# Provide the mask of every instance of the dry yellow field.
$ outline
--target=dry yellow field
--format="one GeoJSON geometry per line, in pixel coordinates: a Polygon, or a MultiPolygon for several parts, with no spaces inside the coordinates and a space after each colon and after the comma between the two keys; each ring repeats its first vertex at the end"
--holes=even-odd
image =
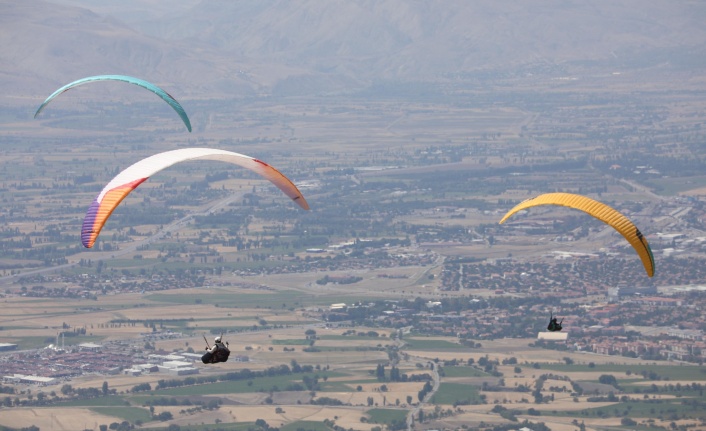
{"type": "Polygon", "coordinates": [[[109,424],[113,422],[123,422],[120,418],[98,414],[86,408],[14,408],[0,410],[0,424],[7,427],[18,428],[29,427],[33,425],[38,427],[42,430],[73,431],[88,429],[98,429],[97,425],[104,424],[109,424]]]}

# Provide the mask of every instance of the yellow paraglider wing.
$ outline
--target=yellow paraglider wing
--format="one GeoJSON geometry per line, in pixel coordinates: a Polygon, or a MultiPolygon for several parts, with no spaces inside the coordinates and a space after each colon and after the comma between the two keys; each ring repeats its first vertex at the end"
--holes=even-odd
{"type": "Polygon", "coordinates": [[[654,258],[650,247],[646,239],[637,227],[624,215],[607,205],[587,197],[568,193],[547,193],[524,201],[513,208],[499,221],[500,225],[514,214],[522,210],[541,205],[558,205],[580,210],[594,217],[611,226],[625,238],[637,252],[649,277],[653,277],[655,269],[654,258]]]}

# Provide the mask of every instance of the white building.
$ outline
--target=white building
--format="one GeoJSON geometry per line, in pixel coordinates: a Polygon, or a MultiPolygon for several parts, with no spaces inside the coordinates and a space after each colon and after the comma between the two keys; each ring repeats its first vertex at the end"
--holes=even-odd
{"type": "Polygon", "coordinates": [[[158,366],[160,372],[164,372],[171,375],[175,375],[182,376],[180,375],[198,374],[199,370],[193,366],[191,362],[181,361],[166,361],[158,366]]]}
{"type": "Polygon", "coordinates": [[[200,362],[203,355],[198,353],[194,353],[184,352],[185,353],[180,353],[184,360],[190,360],[196,362],[200,362]]]}
{"type": "Polygon", "coordinates": [[[0,343],[0,351],[6,351],[15,350],[18,346],[17,344],[5,343],[0,343]]]}
{"type": "Polygon", "coordinates": [[[566,341],[568,338],[568,332],[539,332],[538,335],[537,339],[539,340],[556,341],[566,341]]]}
{"type": "Polygon", "coordinates": [[[56,378],[36,376],[18,374],[14,374],[10,376],[4,376],[3,380],[10,383],[16,383],[35,384],[40,386],[44,386],[49,385],[56,383],[56,378]]]}
{"type": "Polygon", "coordinates": [[[100,352],[98,351],[102,350],[102,346],[98,344],[92,343],[88,342],[90,343],[82,343],[78,345],[79,349],[83,351],[100,352]]]}

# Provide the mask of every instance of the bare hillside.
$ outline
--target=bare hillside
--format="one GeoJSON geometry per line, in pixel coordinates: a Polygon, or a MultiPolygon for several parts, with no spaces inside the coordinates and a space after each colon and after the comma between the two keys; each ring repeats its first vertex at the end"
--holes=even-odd
{"type": "Polygon", "coordinates": [[[138,32],[110,16],[102,16],[87,9],[34,0],[28,2],[0,1],[0,57],[1,71],[0,90],[9,97],[40,101],[59,86],[81,77],[100,74],[126,74],[141,77],[161,85],[184,89],[179,94],[220,91],[231,91],[242,94],[254,91],[255,86],[238,76],[237,71],[241,66],[235,61],[227,62],[210,52],[191,46],[184,48],[181,43],[167,42],[138,32]]]}
{"type": "Polygon", "coordinates": [[[39,99],[61,84],[90,74],[119,73],[139,76],[159,84],[180,88],[182,97],[234,97],[257,94],[310,94],[359,90],[379,82],[460,79],[481,73],[491,77],[528,71],[586,68],[611,70],[615,66],[640,69],[665,66],[701,72],[705,69],[706,35],[706,3],[695,1],[598,0],[594,2],[550,0],[536,2],[480,0],[471,2],[463,0],[269,0],[247,1],[219,0],[192,0],[170,9],[152,0],[129,0],[118,8],[114,2],[83,0],[26,1],[0,0],[0,75],[0,89],[6,97],[39,99]]]}
{"type": "Polygon", "coordinates": [[[167,40],[195,40],[245,58],[279,62],[320,71],[345,73],[362,80],[387,79],[430,79],[439,75],[489,68],[506,68],[522,64],[614,59],[622,55],[629,56],[662,48],[703,46],[706,42],[706,7],[702,2],[633,0],[617,2],[606,0],[592,2],[557,0],[546,0],[537,2],[480,0],[471,2],[463,0],[334,0],[330,1],[306,0],[294,2],[283,0],[245,1],[207,0],[199,3],[181,17],[140,26],[147,33],[167,40]]]}

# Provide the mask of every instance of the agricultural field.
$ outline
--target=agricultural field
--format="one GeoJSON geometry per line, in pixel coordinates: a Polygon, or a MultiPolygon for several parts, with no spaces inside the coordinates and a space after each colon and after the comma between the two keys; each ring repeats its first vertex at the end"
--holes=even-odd
{"type": "MultiPolygon", "coordinates": [[[[210,429],[203,424],[236,430],[265,424],[282,429],[332,429],[333,425],[356,429],[393,428],[407,422],[409,415],[429,426],[535,421],[560,430],[578,420],[589,430],[635,422],[645,427],[669,428],[671,423],[701,425],[706,370],[700,366],[625,358],[617,362],[614,358],[569,351],[559,356],[533,346],[530,339],[484,341],[482,347],[468,347],[451,338],[401,332],[379,328],[329,324],[314,317],[313,309],[329,305],[302,305],[290,290],[242,293],[243,301],[232,300],[242,294],[236,290],[228,295],[224,286],[162,293],[100,296],[98,300],[8,297],[3,300],[13,312],[1,323],[3,339],[24,341],[23,350],[55,344],[58,329],[50,325],[59,315],[69,328],[87,328],[87,333],[63,338],[67,351],[87,342],[103,344],[111,354],[129,351],[136,357],[157,354],[200,352],[204,337],[224,333],[234,355],[248,357],[247,362],[233,362],[212,366],[194,363],[200,373],[184,377],[155,372],[138,375],[85,375],[42,387],[16,385],[16,394],[5,398],[26,405],[0,410],[0,425],[15,428],[32,426],[59,429],[128,423],[153,429],[166,429],[171,424],[184,429],[210,429]],[[163,340],[150,334],[179,334],[163,340]],[[86,398],[85,391],[93,390],[96,395],[86,398]],[[87,425],[76,423],[79,416],[87,425]]],[[[63,354],[50,348],[32,359],[40,364],[52,365],[63,354]]],[[[18,360],[22,354],[6,354],[6,359],[18,360]]]]}

